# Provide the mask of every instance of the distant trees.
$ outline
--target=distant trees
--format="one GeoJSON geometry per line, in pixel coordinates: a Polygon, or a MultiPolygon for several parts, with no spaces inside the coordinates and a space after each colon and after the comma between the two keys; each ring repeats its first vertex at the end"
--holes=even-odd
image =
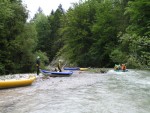
{"type": "Polygon", "coordinates": [[[149,68],[150,64],[150,23],[149,6],[150,8],[149,0],[88,0],[84,2],[75,3],[65,12],[62,7],[62,5],[59,5],[56,11],[52,10],[50,15],[46,16],[43,12],[41,8],[39,8],[37,13],[33,19],[29,22],[25,21],[28,17],[28,13],[25,6],[22,5],[21,0],[4,0],[0,2],[0,69],[0,74],[19,73],[33,72],[35,69],[35,59],[37,55],[41,57],[42,67],[44,69],[44,65],[48,65],[56,56],[61,56],[69,62],[78,66],[85,67],[91,66],[94,67],[113,67],[115,63],[126,63],[128,68],[149,68]]]}
{"type": "Polygon", "coordinates": [[[62,47],[63,45],[62,35],[60,29],[62,28],[62,24],[61,20],[62,22],[62,17],[63,17],[65,12],[64,11],[61,4],[60,4],[55,12],[52,12],[51,15],[48,16],[48,20],[51,27],[51,32],[49,36],[50,40],[51,39],[50,43],[51,45],[51,51],[49,53],[51,56],[49,60],[52,61],[53,59],[57,54],[62,47]]]}
{"type": "Polygon", "coordinates": [[[74,5],[74,9],[70,9],[67,13],[67,20],[65,28],[65,33],[67,33],[67,35],[65,35],[66,43],[64,47],[64,51],[65,53],[72,62],[76,62],[78,65],[83,66],[91,66],[102,67],[107,66],[105,67],[111,66],[114,64],[111,60],[109,56],[118,43],[118,39],[117,36],[118,32],[126,30],[125,29],[125,23],[122,22],[123,14],[123,13],[120,1],[108,1],[110,0],[105,1],[101,0],[102,1],[96,0],[90,0],[83,3],[76,4],[74,5]]]}
{"type": "Polygon", "coordinates": [[[129,68],[135,68],[139,67],[144,68],[148,68],[150,65],[150,54],[149,49],[150,51],[149,40],[150,42],[149,33],[149,28],[150,23],[149,19],[149,4],[148,0],[138,0],[134,1],[128,0],[89,0],[83,3],[81,2],[78,4],[74,4],[74,7],[67,12],[66,16],[66,24],[64,27],[64,33],[65,45],[63,51],[66,56],[72,63],[76,63],[80,66],[108,67],[112,67],[116,63],[126,63],[129,68]]]}
{"type": "Polygon", "coordinates": [[[33,20],[34,24],[35,24],[37,33],[38,41],[37,48],[35,49],[42,51],[46,53],[49,59],[49,61],[52,61],[55,56],[59,50],[62,46],[63,45],[62,38],[61,34],[59,30],[61,27],[61,19],[64,13],[64,11],[61,5],[59,5],[57,10],[56,11],[52,11],[50,15],[48,16],[45,15],[41,12],[43,11],[38,12],[35,16],[33,20]]]}

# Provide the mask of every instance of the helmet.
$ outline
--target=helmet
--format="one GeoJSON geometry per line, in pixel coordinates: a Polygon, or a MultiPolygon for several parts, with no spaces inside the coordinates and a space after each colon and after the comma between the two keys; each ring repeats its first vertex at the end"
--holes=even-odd
{"type": "Polygon", "coordinates": [[[62,62],[61,58],[60,60],[59,58],[59,62],[62,62]]]}
{"type": "Polygon", "coordinates": [[[41,57],[37,56],[37,60],[38,59],[41,57]]]}

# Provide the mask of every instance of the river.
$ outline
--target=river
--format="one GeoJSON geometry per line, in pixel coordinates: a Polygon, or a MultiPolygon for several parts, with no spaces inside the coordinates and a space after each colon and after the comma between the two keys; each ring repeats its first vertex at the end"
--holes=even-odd
{"type": "Polygon", "coordinates": [[[47,79],[42,79],[38,78],[31,86],[6,89],[0,90],[0,113],[150,113],[150,71],[129,70],[128,72],[114,72],[113,70],[109,70],[108,72],[103,74],[101,73],[94,73],[84,72],[80,73],[75,70],[73,75],[69,77],[57,77],[53,78],[51,77],[47,79]]]}

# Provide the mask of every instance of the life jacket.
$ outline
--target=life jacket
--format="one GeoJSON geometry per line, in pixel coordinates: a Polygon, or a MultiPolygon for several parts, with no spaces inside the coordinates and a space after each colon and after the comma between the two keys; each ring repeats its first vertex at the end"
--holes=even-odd
{"type": "Polygon", "coordinates": [[[59,72],[62,72],[61,67],[62,69],[62,66],[60,62],[59,62],[57,67],[58,67],[59,72]]]}
{"type": "Polygon", "coordinates": [[[115,63],[114,70],[117,70],[117,65],[115,63]]]}
{"type": "Polygon", "coordinates": [[[39,67],[40,65],[40,60],[38,58],[36,61],[36,66],[39,67]]]}
{"type": "Polygon", "coordinates": [[[116,70],[120,70],[121,69],[120,64],[118,65],[115,64],[114,69],[116,70]]]}
{"type": "Polygon", "coordinates": [[[122,70],[126,70],[126,68],[125,64],[122,64],[121,68],[122,70]]]}

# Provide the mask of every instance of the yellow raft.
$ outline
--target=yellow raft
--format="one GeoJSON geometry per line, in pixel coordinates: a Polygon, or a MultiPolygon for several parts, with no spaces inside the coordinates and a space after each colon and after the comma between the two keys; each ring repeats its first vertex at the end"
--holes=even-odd
{"type": "Polygon", "coordinates": [[[90,68],[80,68],[80,71],[85,71],[89,69],[90,68]]]}
{"type": "Polygon", "coordinates": [[[0,81],[0,89],[6,88],[19,87],[24,86],[31,85],[36,78],[35,76],[30,76],[29,78],[25,79],[9,80],[4,80],[0,81]]]}

